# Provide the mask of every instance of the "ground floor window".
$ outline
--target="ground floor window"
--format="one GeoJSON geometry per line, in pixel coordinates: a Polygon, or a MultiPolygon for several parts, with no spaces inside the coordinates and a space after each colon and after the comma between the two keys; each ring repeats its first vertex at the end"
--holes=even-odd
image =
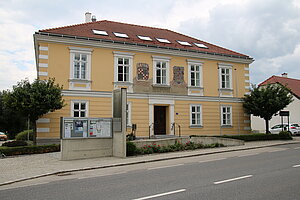
{"type": "Polygon", "coordinates": [[[232,124],[232,107],[230,106],[221,106],[221,125],[227,126],[231,126],[232,124]]]}
{"type": "Polygon", "coordinates": [[[88,115],[88,102],[86,101],[72,101],[72,117],[87,117],[88,115]]]}
{"type": "Polygon", "coordinates": [[[190,125],[193,126],[202,126],[202,121],[201,117],[202,113],[202,106],[200,105],[190,105],[190,125]]]}

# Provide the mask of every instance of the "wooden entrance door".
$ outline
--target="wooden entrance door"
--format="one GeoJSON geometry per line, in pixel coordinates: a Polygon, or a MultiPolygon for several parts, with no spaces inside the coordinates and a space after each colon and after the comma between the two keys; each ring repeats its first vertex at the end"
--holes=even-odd
{"type": "Polygon", "coordinates": [[[166,133],[166,106],[154,106],[154,134],[157,135],[165,135],[166,133]]]}

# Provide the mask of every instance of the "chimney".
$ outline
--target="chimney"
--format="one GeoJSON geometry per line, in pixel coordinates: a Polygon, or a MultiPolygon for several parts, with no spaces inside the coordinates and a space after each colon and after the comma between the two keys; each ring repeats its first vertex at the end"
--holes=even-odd
{"type": "Polygon", "coordinates": [[[95,22],[97,20],[95,15],[93,15],[91,19],[92,22],[95,22]]]}
{"type": "Polygon", "coordinates": [[[283,77],[287,78],[288,76],[288,74],[286,73],[282,73],[282,77],[283,77]]]}
{"type": "Polygon", "coordinates": [[[85,22],[88,23],[88,22],[92,22],[91,12],[90,14],[90,12],[86,12],[85,15],[85,22]]]}

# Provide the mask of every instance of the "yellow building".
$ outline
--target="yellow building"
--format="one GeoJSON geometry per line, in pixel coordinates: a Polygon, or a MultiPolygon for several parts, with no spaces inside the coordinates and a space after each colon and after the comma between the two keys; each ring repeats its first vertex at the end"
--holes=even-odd
{"type": "Polygon", "coordinates": [[[127,88],[128,96],[128,133],[133,123],[137,125],[136,133],[138,137],[146,137],[156,135],[179,135],[179,126],[181,135],[202,135],[245,134],[250,133],[250,116],[244,113],[241,99],[249,90],[249,64],[253,62],[253,59],[245,55],[169,30],[108,21],[104,20],[57,28],[37,31],[34,35],[37,69],[38,77],[42,79],[55,78],[56,82],[63,86],[63,96],[67,105],[60,110],[45,115],[37,121],[37,132],[38,140],[47,139],[58,139],[60,135],[60,117],[112,117],[112,91],[117,88],[127,88]]]}

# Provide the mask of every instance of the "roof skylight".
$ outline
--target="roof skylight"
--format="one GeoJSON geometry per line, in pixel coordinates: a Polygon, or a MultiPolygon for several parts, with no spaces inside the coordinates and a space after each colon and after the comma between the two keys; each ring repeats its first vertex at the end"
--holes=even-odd
{"type": "Polygon", "coordinates": [[[151,41],[153,40],[149,37],[147,36],[145,36],[137,35],[138,38],[142,40],[151,41]]]}
{"type": "Polygon", "coordinates": [[[185,41],[176,41],[180,44],[186,46],[193,46],[191,44],[185,41]]]}
{"type": "Polygon", "coordinates": [[[100,30],[96,30],[94,29],[92,30],[94,34],[99,35],[106,35],[107,36],[108,35],[106,31],[100,30]]]}
{"type": "Polygon", "coordinates": [[[208,48],[206,45],[198,43],[194,43],[197,47],[204,48],[208,48]]]}
{"type": "Polygon", "coordinates": [[[124,33],[113,32],[116,37],[127,38],[128,38],[128,35],[124,33]]]}
{"type": "Polygon", "coordinates": [[[156,38],[159,42],[166,43],[171,43],[169,40],[161,38],[156,38]]]}

